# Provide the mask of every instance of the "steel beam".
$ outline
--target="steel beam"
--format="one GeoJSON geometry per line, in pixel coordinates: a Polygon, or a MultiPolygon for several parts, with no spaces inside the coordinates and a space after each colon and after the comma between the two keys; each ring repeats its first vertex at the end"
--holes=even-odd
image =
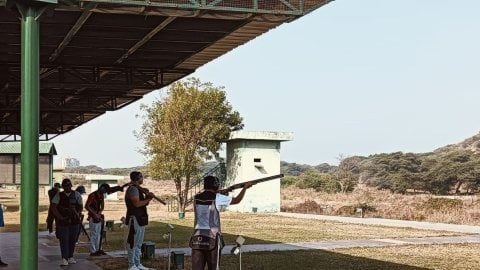
{"type": "Polygon", "coordinates": [[[288,15],[301,16],[305,11],[305,5],[303,1],[271,0],[269,4],[262,6],[260,0],[233,1],[225,2],[223,0],[207,1],[191,0],[187,3],[184,1],[179,1],[177,2],[169,0],[152,0],[148,1],[142,0],[84,0],[84,2],[88,2],[103,3],[121,5],[128,5],[154,7],[192,10],[217,11],[245,13],[268,14],[288,15]]]}

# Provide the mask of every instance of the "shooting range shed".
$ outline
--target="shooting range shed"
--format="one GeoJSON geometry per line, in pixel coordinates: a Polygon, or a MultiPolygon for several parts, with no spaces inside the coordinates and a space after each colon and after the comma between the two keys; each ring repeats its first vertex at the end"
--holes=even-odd
{"type": "MultiPolygon", "coordinates": [[[[253,131],[233,131],[228,141],[226,142],[227,186],[273,175],[280,174],[280,148],[281,142],[293,140],[293,133],[289,132],[253,131]]],[[[244,212],[280,212],[280,179],[281,178],[257,184],[249,189],[241,203],[237,205],[233,205],[229,207],[230,210],[244,212]]],[[[236,195],[241,190],[237,190],[231,194],[236,195]]]]}
{"type": "MultiPolygon", "coordinates": [[[[21,183],[21,142],[0,142],[0,184],[12,187],[18,187],[21,183]]],[[[39,143],[38,170],[38,185],[49,186],[51,184],[53,173],[53,156],[57,154],[55,147],[53,143],[39,143]]]]}

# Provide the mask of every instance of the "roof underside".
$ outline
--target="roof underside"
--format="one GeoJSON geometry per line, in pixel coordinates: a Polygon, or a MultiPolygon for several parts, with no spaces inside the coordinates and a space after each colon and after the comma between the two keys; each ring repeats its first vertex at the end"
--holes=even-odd
{"type": "MultiPolygon", "coordinates": [[[[281,24],[295,19],[329,2],[331,0],[263,0],[241,1],[172,0],[168,1],[104,0],[100,1],[68,1],[54,5],[42,15],[40,29],[40,139],[46,140],[69,131],[108,111],[117,110],[141,98],[147,93],[170,84],[194,72],[197,68],[281,24]]],[[[19,14],[12,2],[0,0],[0,140],[20,140],[20,59],[21,43],[19,14]]]]}

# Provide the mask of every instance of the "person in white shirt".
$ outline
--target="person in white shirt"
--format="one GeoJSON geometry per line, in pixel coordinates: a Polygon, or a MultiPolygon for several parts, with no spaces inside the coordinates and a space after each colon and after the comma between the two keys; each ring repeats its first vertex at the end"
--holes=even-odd
{"type": "Polygon", "coordinates": [[[220,182],[218,178],[212,175],[204,177],[204,191],[195,195],[194,200],[194,212],[195,216],[194,225],[194,230],[190,242],[190,246],[192,249],[192,270],[204,270],[206,264],[209,270],[219,269],[221,250],[224,245],[221,233],[220,217],[219,210],[231,205],[237,204],[241,202],[247,189],[253,185],[247,182],[236,197],[231,197],[218,193],[220,182]]]}

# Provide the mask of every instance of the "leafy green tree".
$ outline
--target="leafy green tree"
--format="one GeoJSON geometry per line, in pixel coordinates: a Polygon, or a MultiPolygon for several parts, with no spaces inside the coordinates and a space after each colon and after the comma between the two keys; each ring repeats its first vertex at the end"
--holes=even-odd
{"type": "Polygon", "coordinates": [[[340,191],[340,187],[337,182],[335,178],[332,174],[326,173],[322,173],[314,169],[311,169],[297,177],[300,179],[296,182],[296,186],[300,188],[311,188],[316,190],[314,191],[324,191],[330,193],[332,193],[340,191]]]}
{"type": "Polygon", "coordinates": [[[465,185],[465,189],[475,191],[478,187],[480,167],[480,160],[479,155],[469,150],[461,149],[456,149],[454,150],[441,152],[426,159],[423,165],[424,169],[424,177],[427,183],[427,190],[435,194],[448,194],[452,189],[455,193],[459,193],[463,185],[465,185]]]}
{"type": "Polygon", "coordinates": [[[191,179],[200,174],[200,166],[204,160],[221,148],[221,142],[226,140],[233,129],[243,129],[242,120],[239,113],[233,110],[226,97],[223,87],[217,87],[208,82],[204,83],[195,77],[185,80],[173,83],[169,89],[166,97],[153,103],[150,107],[144,107],[146,114],[142,130],[139,134],[140,138],[144,140],[144,150],[149,158],[148,166],[150,175],[157,178],[171,179],[175,182],[179,211],[184,212],[186,206],[191,179]]]}

